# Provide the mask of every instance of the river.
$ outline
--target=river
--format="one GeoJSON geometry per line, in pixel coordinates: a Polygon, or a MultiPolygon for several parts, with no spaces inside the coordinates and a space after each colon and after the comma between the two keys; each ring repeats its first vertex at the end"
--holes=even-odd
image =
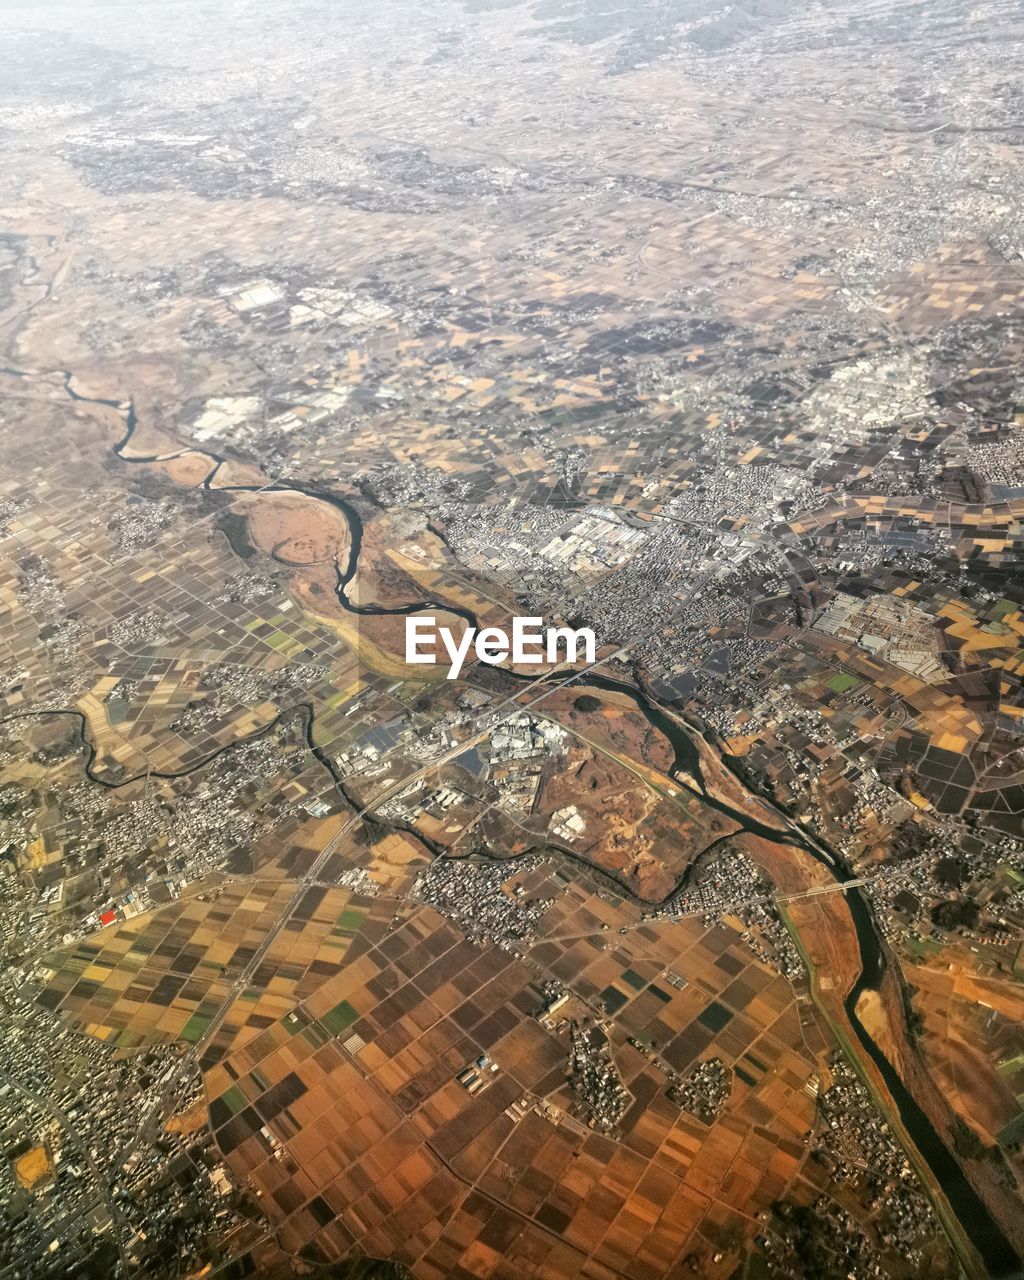
{"type": "MultiPolygon", "coordinates": [[[[962,1168],[888,1058],[866,1030],[855,1009],[864,990],[879,990],[888,960],[887,949],[861,887],[849,889],[842,895],[850,911],[859,947],[861,973],[844,1003],[845,1013],[863,1049],[879,1071],[898,1110],[903,1125],[992,1277],[1020,1277],[1021,1259],[965,1175],[962,1168]]],[[[292,492],[327,503],[344,515],[350,534],[349,554],[344,565],[336,565],[336,595],[343,609],[360,616],[404,616],[432,608],[448,611],[475,627],[478,621],[472,612],[429,598],[394,607],[354,604],[347,592],[357,571],[363,536],[363,520],[353,503],[333,493],[297,482],[275,484],[218,486],[217,492],[292,492]]],[[[594,672],[580,682],[580,687],[590,686],[630,697],[652,727],[665,736],[674,753],[673,774],[684,770],[701,783],[700,753],[685,726],[636,686],[594,672]]],[[[827,868],[836,881],[847,884],[853,877],[840,858],[820,841],[804,834],[783,818],[784,831],[771,827],[701,790],[700,800],[736,821],[743,830],[763,838],[799,847],[827,868]]],[[[66,393],[78,402],[93,403],[126,413],[126,431],[112,451],[127,464],[154,463],[187,453],[202,454],[214,464],[202,483],[209,491],[215,474],[228,459],[207,449],[182,448],[177,455],[126,455],[124,451],[137,431],[135,404],[83,396],[72,388],[73,374],[63,370],[66,393]]],[[[307,744],[338,781],[333,765],[313,743],[312,708],[303,704],[307,744]]],[[[577,673],[553,673],[550,680],[570,679],[577,673]]],[[[4,371],[21,378],[34,376],[14,369],[4,371]]],[[[280,717],[260,733],[270,732],[281,721],[280,717]]],[[[534,679],[505,671],[513,679],[534,679]]]]}

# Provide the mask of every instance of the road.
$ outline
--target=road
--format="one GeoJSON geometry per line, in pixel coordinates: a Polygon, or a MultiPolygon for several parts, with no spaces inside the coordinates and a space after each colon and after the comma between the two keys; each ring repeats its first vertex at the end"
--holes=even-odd
{"type": "Polygon", "coordinates": [[[125,1252],[124,1243],[125,1224],[110,1194],[108,1178],[100,1171],[92,1157],[85,1140],[78,1132],[65,1112],[56,1104],[40,1095],[10,1075],[6,1082],[18,1092],[56,1120],[80,1152],[93,1180],[98,1194],[102,1199],[111,1217],[115,1240],[125,1274],[130,1272],[125,1252]]]}
{"type": "MultiPolygon", "coordinates": [[[[350,817],[327,843],[297,883],[292,896],[213,1015],[205,1030],[183,1061],[182,1065],[197,1062],[203,1049],[217,1033],[231,1009],[251,980],[279,934],[295,913],[309,888],[318,883],[321,871],[350,832],[365,818],[393,797],[471,748],[488,736],[501,724],[535,705],[554,692],[579,681],[598,668],[624,656],[628,647],[622,646],[613,652],[582,668],[573,675],[559,682],[549,682],[549,670],[486,711],[478,731],[385,789],[350,817]],[[520,699],[538,686],[543,686],[540,693],[524,704],[520,699]]],[[[140,1125],[138,1135],[128,1143],[120,1157],[121,1164],[146,1141],[146,1135],[155,1120],[163,1114],[180,1083],[180,1077],[171,1080],[159,1094],[140,1125]]]]}

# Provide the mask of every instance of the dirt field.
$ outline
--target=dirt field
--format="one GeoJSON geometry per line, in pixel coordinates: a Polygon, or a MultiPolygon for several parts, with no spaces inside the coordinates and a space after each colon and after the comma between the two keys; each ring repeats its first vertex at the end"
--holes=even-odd
{"type": "Polygon", "coordinates": [[[543,712],[589,739],[630,760],[644,762],[666,777],[673,764],[673,751],[664,736],[653,730],[627,696],[578,684],[568,689],[553,692],[545,698],[542,706],[543,712]],[[591,710],[589,699],[597,698],[601,705],[597,710],[591,710]]]}
{"type": "Polygon", "coordinates": [[[190,451],[152,466],[154,470],[162,472],[175,485],[188,488],[200,485],[214,465],[206,454],[194,451],[190,451]]]}
{"type": "Polygon", "coordinates": [[[19,1184],[26,1190],[33,1191],[49,1180],[54,1175],[54,1168],[47,1150],[44,1146],[38,1146],[31,1149],[16,1160],[14,1167],[15,1175],[19,1184]]]}
{"type": "Polygon", "coordinates": [[[196,1132],[204,1127],[207,1121],[206,1104],[204,1099],[200,1098],[188,1108],[168,1119],[164,1127],[167,1134],[188,1135],[196,1132]]]}
{"type": "Polygon", "coordinates": [[[1013,984],[921,965],[907,968],[907,978],[915,987],[914,1005],[924,1017],[924,1055],[955,1111],[969,1119],[986,1142],[993,1143],[999,1131],[1020,1112],[1017,1100],[996,1069],[1000,1049],[979,1029],[978,1005],[986,1006],[1017,1022],[1022,1021],[1022,996],[1013,984]]]}
{"type": "Polygon", "coordinates": [[[342,514],[326,504],[315,499],[295,494],[269,495],[247,495],[239,507],[248,519],[250,537],[257,548],[286,565],[298,567],[329,564],[346,556],[349,548],[349,537],[347,524],[342,514]]]}

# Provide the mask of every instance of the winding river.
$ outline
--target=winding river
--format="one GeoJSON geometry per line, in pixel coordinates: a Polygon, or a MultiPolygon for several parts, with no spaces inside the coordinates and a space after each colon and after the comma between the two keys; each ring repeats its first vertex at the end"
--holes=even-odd
{"type": "MultiPolygon", "coordinates": [[[[845,1012],[859,1042],[880,1073],[897,1108],[902,1123],[992,1277],[1021,1276],[1021,1260],[947,1146],[899,1074],[859,1019],[856,1007],[862,992],[879,990],[888,961],[887,950],[863,891],[857,886],[843,893],[856,931],[861,963],[860,976],[844,1002],[845,1012]]],[[[839,883],[847,883],[854,877],[834,851],[782,818],[783,830],[768,825],[708,794],[701,781],[700,754],[687,729],[636,686],[595,672],[580,683],[629,697],[651,726],[668,740],[674,754],[673,775],[684,770],[698,781],[700,800],[737,822],[743,830],[772,841],[796,845],[822,864],[839,883]]],[[[347,593],[357,571],[363,538],[363,520],[353,503],[333,493],[297,482],[218,486],[216,492],[295,493],[327,503],[345,517],[351,537],[346,564],[336,566],[336,595],[342,608],[359,616],[405,616],[430,608],[444,609],[476,627],[475,614],[437,600],[422,600],[396,607],[355,604],[347,593]]],[[[213,465],[201,484],[208,491],[216,474],[229,459],[206,449],[185,447],[173,454],[147,455],[125,454],[138,426],[134,403],[89,397],[74,391],[72,373],[63,370],[65,391],[73,400],[101,405],[125,414],[126,430],[112,451],[127,464],[155,463],[191,453],[207,457],[213,465]]],[[[341,785],[334,766],[313,740],[313,708],[301,703],[306,739],[308,746],[341,785]]],[[[84,717],[80,717],[89,754],[87,771],[94,781],[112,786],[91,772],[95,753],[84,732],[84,717]]],[[[285,712],[255,736],[269,733],[293,712],[285,712]]],[[[552,681],[573,678],[577,673],[552,673],[552,681]]],[[[22,377],[36,376],[9,368],[3,372],[22,377]]],[[[513,672],[503,672],[512,679],[533,680],[513,672]]],[[[191,771],[209,763],[213,755],[193,766],[191,771]]]]}

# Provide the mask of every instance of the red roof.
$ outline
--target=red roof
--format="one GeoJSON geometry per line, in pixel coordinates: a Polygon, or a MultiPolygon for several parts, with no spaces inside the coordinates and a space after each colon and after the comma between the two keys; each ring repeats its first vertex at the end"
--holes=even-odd
{"type": "Polygon", "coordinates": [[[100,923],[105,926],[114,922],[117,918],[116,910],[110,910],[100,915],[99,918],[100,923]]]}

